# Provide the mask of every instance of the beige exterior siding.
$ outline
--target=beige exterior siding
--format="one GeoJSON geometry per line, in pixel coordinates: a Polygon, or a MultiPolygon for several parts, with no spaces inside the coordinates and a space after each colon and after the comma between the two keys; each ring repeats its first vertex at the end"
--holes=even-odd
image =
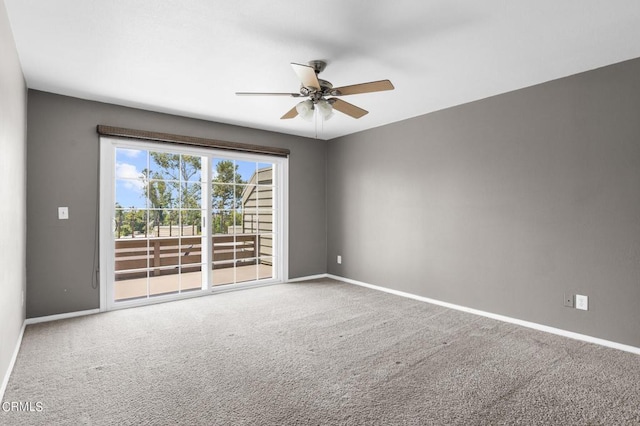
{"type": "MultiPolygon", "coordinates": [[[[267,167],[258,170],[251,178],[242,194],[243,216],[242,234],[252,234],[257,233],[259,236],[259,245],[258,256],[263,257],[271,257],[273,254],[273,238],[272,234],[273,230],[273,171],[272,167],[267,167]]],[[[261,259],[260,263],[264,263],[271,264],[271,259],[261,259]]]]}

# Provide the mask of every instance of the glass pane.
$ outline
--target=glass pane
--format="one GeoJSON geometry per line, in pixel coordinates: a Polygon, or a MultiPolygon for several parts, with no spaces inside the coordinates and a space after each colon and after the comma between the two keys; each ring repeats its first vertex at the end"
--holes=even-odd
{"type": "Polygon", "coordinates": [[[269,209],[273,208],[273,186],[259,186],[257,189],[257,207],[261,209],[269,209]]]}
{"type": "Polygon", "coordinates": [[[140,271],[144,271],[149,266],[148,261],[148,252],[149,254],[148,240],[144,238],[121,238],[115,240],[114,249],[114,271],[118,274],[117,279],[140,278],[140,271]]]}
{"type": "Polygon", "coordinates": [[[179,184],[173,182],[151,179],[148,184],[149,208],[157,209],[177,207],[180,199],[179,184]]]}
{"type": "Polygon", "coordinates": [[[114,300],[116,301],[140,298],[146,298],[148,294],[148,287],[147,270],[135,273],[115,273],[114,294],[114,300]]]}
{"type": "Polygon", "coordinates": [[[149,237],[176,237],[180,236],[180,211],[176,209],[164,209],[160,210],[149,210],[149,237]]]}
{"type": "Polygon", "coordinates": [[[148,152],[144,150],[131,149],[127,148],[116,148],[115,157],[115,179],[145,179],[148,169],[148,152]]]}
{"type": "Polygon", "coordinates": [[[179,227],[172,227],[172,232],[174,236],[155,238],[149,240],[149,252],[150,250],[149,261],[150,267],[154,267],[154,272],[157,276],[159,270],[166,267],[177,267],[179,264],[181,255],[180,252],[180,238],[178,237],[179,227]]]}
{"type": "Polygon", "coordinates": [[[153,237],[168,236],[168,228],[164,228],[164,218],[166,214],[167,214],[165,210],[148,210],[148,218],[149,222],[148,229],[148,237],[153,237]],[[166,235],[164,234],[166,230],[166,235]]]}
{"type": "Polygon", "coordinates": [[[235,182],[239,184],[251,183],[252,179],[255,179],[256,169],[256,162],[237,160],[235,162],[235,182]]]}
{"type": "Polygon", "coordinates": [[[140,170],[146,168],[147,164],[147,151],[132,148],[128,148],[116,147],[116,163],[127,163],[134,164],[140,166],[140,170]]]}
{"type": "Polygon", "coordinates": [[[236,200],[240,201],[238,196],[241,196],[241,188],[231,184],[214,183],[212,186],[212,206],[214,209],[225,210],[223,209],[232,210],[236,205],[236,200]]]}
{"type": "Polygon", "coordinates": [[[269,233],[273,232],[273,210],[258,210],[258,231],[262,233],[269,233]]]}
{"type": "Polygon", "coordinates": [[[180,240],[179,250],[180,254],[180,264],[184,267],[192,265],[199,265],[202,261],[201,243],[202,239],[199,237],[182,237],[180,240]]]}
{"type": "Polygon", "coordinates": [[[198,209],[202,207],[201,198],[202,192],[201,183],[197,182],[192,182],[188,183],[181,183],[181,203],[180,207],[184,209],[198,209]]]}
{"type": "Polygon", "coordinates": [[[233,235],[217,234],[212,237],[213,247],[213,262],[231,261],[235,259],[235,239],[233,235]]]}
{"type": "Polygon", "coordinates": [[[132,208],[141,209],[147,207],[146,190],[145,185],[143,180],[131,180],[119,179],[116,180],[115,197],[116,201],[115,208],[132,208]]]}
{"type": "Polygon", "coordinates": [[[257,281],[257,263],[256,259],[249,259],[238,262],[236,266],[236,282],[240,282],[257,281]]]}
{"type": "Polygon", "coordinates": [[[274,257],[261,257],[258,262],[258,279],[269,279],[274,278],[274,257]]]}
{"type": "Polygon", "coordinates": [[[184,181],[199,182],[201,179],[201,156],[182,155],[181,172],[181,180],[184,181]]]}
{"type": "Polygon", "coordinates": [[[213,286],[219,285],[232,284],[235,280],[235,270],[233,262],[214,262],[212,270],[213,282],[213,286]]]}
{"type": "Polygon", "coordinates": [[[155,296],[165,294],[178,292],[180,287],[180,279],[179,270],[176,266],[175,268],[168,268],[157,270],[149,276],[149,296],[155,296]]]}
{"type": "Polygon", "coordinates": [[[258,215],[256,209],[245,209],[242,211],[242,215],[241,234],[254,234],[258,232],[258,215]]]}
{"type": "Polygon", "coordinates": [[[231,217],[232,224],[231,225],[228,229],[229,234],[241,234],[242,232],[242,223],[243,219],[242,210],[234,210],[231,217]]]}
{"type": "Polygon", "coordinates": [[[235,176],[236,172],[236,168],[233,160],[217,159],[212,160],[212,182],[217,183],[233,183],[236,181],[235,176]]]}
{"type": "Polygon", "coordinates": [[[115,224],[116,228],[114,234],[114,238],[139,238],[147,236],[147,222],[148,216],[146,210],[132,209],[119,209],[115,211],[115,224]]]}
{"type": "Polygon", "coordinates": [[[180,235],[184,237],[196,236],[201,235],[201,216],[202,212],[199,210],[182,210],[180,213],[181,218],[180,219],[180,235]]]}
{"type": "Polygon", "coordinates": [[[246,234],[244,235],[240,234],[235,236],[235,259],[239,261],[243,261],[245,259],[253,259],[257,257],[258,239],[257,235],[246,234]]]}
{"type": "Polygon", "coordinates": [[[206,268],[206,265],[189,265],[181,267],[180,282],[180,293],[184,292],[198,290],[202,290],[202,272],[203,268],[206,268]]]}
{"type": "Polygon", "coordinates": [[[257,246],[258,256],[262,257],[267,256],[271,256],[274,254],[273,251],[274,239],[273,234],[259,234],[257,241],[257,246]]]}
{"type": "Polygon", "coordinates": [[[258,163],[258,173],[257,184],[262,185],[273,185],[273,165],[269,163],[258,163]]]}
{"type": "Polygon", "coordinates": [[[255,185],[238,185],[239,199],[239,204],[235,207],[250,208],[255,208],[257,204],[257,196],[258,196],[255,185]]]}
{"type": "Polygon", "coordinates": [[[180,155],[160,152],[150,152],[149,166],[151,179],[180,181],[180,155]]]}
{"type": "Polygon", "coordinates": [[[234,228],[234,215],[233,211],[225,210],[214,210],[211,221],[212,227],[212,234],[224,234],[226,235],[233,234],[234,228]]]}

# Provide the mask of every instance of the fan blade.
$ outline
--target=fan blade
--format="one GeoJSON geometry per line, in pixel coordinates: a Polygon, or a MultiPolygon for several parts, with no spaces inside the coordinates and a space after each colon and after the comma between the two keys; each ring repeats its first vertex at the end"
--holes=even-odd
{"type": "Polygon", "coordinates": [[[297,93],[280,93],[258,92],[236,92],[236,95],[241,96],[283,96],[298,97],[302,96],[301,94],[297,93]]]}
{"type": "Polygon", "coordinates": [[[296,107],[295,105],[294,107],[282,116],[281,119],[288,119],[295,118],[298,114],[296,107]]]}
{"type": "Polygon", "coordinates": [[[311,88],[318,90],[320,89],[320,84],[314,69],[311,66],[293,63],[290,63],[294,71],[302,83],[304,87],[311,88]]]}
{"type": "Polygon", "coordinates": [[[354,118],[358,119],[367,114],[369,112],[352,104],[337,98],[330,98],[328,101],[332,104],[333,108],[341,112],[354,118]]]}
{"type": "Polygon", "coordinates": [[[393,90],[394,86],[392,84],[389,80],[381,80],[377,81],[346,86],[335,88],[333,90],[337,91],[336,95],[338,96],[376,92],[389,90],[393,90]]]}

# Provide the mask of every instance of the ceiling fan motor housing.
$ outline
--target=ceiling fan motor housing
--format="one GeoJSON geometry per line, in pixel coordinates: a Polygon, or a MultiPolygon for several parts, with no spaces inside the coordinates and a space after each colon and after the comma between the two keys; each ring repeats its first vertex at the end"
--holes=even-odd
{"type": "Polygon", "coordinates": [[[313,88],[309,88],[304,86],[301,87],[300,92],[303,96],[308,96],[311,100],[315,102],[323,98],[324,96],[335,95],[337,91],[333,91],[333,85],[329,81],[321,79],[317,79],[320,84],[320,91],[313,88]]]}

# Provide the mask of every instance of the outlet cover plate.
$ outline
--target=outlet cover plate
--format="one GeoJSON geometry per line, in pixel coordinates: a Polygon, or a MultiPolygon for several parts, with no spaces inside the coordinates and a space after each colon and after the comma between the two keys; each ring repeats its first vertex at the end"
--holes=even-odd
{"type": "Polygon", "coordinates": [[[584,310],[588,310],[588,296],[582,295],[576,295],[575,297],[575,301],[576,309],[584,310]]]}
{"type": "Polygon", "coordinates": [[[563,306],[573,308],[574,306],[574,299],[572,294],[564,294],[564,297],[563,306]]]}

